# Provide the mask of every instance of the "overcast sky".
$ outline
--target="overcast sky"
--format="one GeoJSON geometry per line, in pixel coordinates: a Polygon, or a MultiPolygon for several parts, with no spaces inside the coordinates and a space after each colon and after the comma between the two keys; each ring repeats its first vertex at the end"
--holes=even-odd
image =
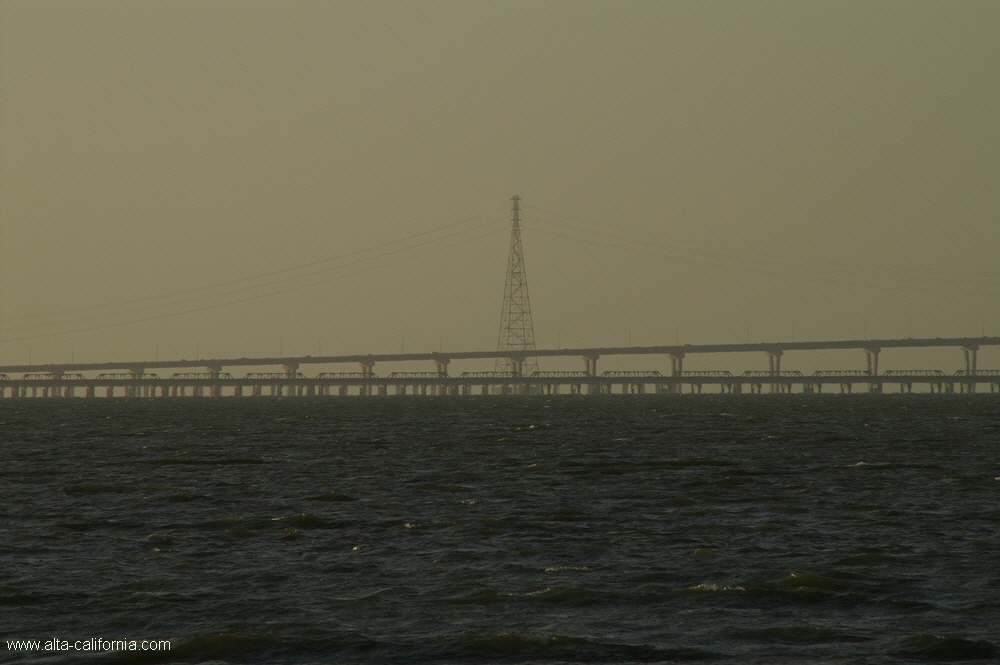
{"type": "Polygon", "coordinates": [[[0,364],[119,360],[496,349],[509,240],[510,196],[522,196],[524,250],[538,347],[560,347],[1000,334],[1000,2],[419,2],[55,2],[7,0],[0,6],[0,364]]]}

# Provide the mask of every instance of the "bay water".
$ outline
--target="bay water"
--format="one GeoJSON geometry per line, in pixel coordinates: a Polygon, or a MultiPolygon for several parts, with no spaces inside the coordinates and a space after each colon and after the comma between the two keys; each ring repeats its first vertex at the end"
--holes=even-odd
{"type": "Polygon", "coordinates": [[[700,395],[7,400],[0,403],[0,641],[0,662],[77,663],[627,663],[671,661],[882,663],[1000,658],[1000,400],[994,395],[700,395]],[[159,642],[156,650],[99,648],[114,641],[159,642]]]}

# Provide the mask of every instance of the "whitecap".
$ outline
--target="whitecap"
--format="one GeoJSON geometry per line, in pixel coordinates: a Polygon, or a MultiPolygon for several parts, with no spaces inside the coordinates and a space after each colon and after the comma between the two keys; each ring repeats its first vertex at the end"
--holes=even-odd
{"type": "Polygon", "coordinates": [[[545,568],[544,572],[548,573],[569,572],[591,572],[592,568],[585,566],[552,566],[545,568]]]}

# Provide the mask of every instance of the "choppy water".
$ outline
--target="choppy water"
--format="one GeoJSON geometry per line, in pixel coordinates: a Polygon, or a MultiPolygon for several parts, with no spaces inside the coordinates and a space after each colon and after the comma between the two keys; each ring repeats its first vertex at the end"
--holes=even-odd
{"type": "MultiPolygon", "coordinates": [[[[1000,401],[994,396],[645,396],[623,397],[85,400],[0,402],[0,639],[170,639],[171,652],[118,655],[122,662],[365,663],[634,662],[672,661],[889,663],[1000,657],[1000,401]]],[[[104,662],[107,655],[10,652],[0,642],[0,662],[104,662]]]]}

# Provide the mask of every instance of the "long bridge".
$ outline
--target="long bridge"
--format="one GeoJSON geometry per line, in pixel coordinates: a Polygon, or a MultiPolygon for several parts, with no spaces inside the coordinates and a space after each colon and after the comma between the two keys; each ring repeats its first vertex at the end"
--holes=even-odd
{"type": "Polygon", "coordinates": [[[911,392],[914,384],[939,393],[974,393],[979,388],[1000,394],[1000,370],[979,370],[977,356],[981,347],[1000,346],[1000,337],[888,339],[768,343],[608,347],[538,350],[522,353],[485,351],[147,361],[0,366],[0,398],[61,397],[124,397],[376,395],[558,394],[661,393],[701,392],[706,386],[728,393],[817,393],[828,387],[851,393],[856,387],[876,394],[898,385],[901,392],[911,392]],[[945,347],[958,349],[964,362],[959,370],[914,369],[878,371],[882,350],[945,347]],[[818,370],[810,374],[780,369],[785,352],[853,350],[863,352],[864,369],[818,370]],[[743,372],[684,370],[684,360],[690,356],[713,354],[764,354],[768,369],[743,372]],[[670,372],[613,370],[598,372],[599,359],[641,355],[670,359],[670,372]],[[551,358],[574,357],[582,359],[583,370],[522,373],[527,358],[551,358]],[[494,359],[509,359],[511,372],[448,372],[452,361],[494,359]],[[393,372],[381,377],[375,370],[378,363],[428,363],[426,371],[393,372]],[[301,369],[311,365],[355,366],[355,371],[320,372],[308,377],[301,369]],[[267,371],[234,376],[231,370],[239,368],[273,368],[267,371]]]}

